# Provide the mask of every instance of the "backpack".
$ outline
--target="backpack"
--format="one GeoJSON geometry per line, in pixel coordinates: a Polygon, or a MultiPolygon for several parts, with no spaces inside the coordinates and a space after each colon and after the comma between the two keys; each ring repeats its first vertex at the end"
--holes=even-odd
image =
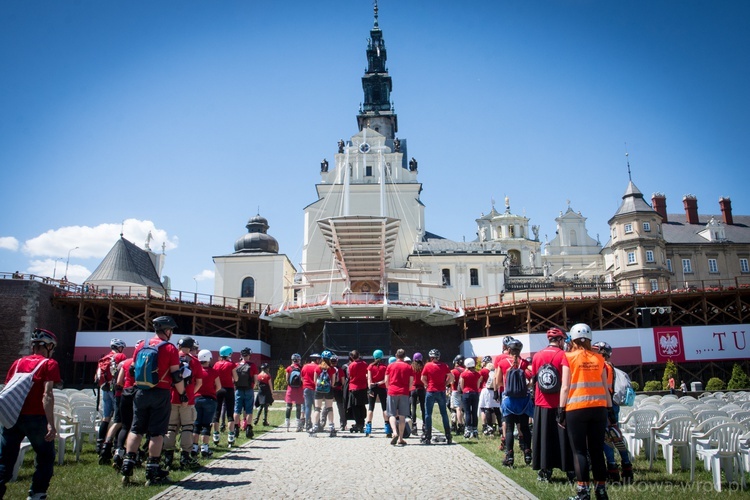
{"type": "Polygon", "coordinates": [[[541,393],[546,394],[552,394],[559,393],[561,388],[561,382],[560,373],[553,363],[559,353],[563,353],[565,351],[560,350],[560,352],[555,354],[550,362],[546,363],[540,367],[534,378],[541,393]]]}
{"type": "Polygon", "coordinates": [[[183,377],[183,382],[185,386],[189,385],[192,381],[192,372],[190,369],[190,362],[191,356],[188,354],[184,354],[180,356],[180,366],[179,370],[183,377]]]}
{"type": "Polygon", "coordinates": [[[633,406],[635,399],[635,392],[631,384],[631,379],[627,373],[615,367],[612,367],[615,373],[614,380],[614,391],[612,395],[613,402],[621,406],[633,406]]]}
{"type": "Polygon", "coordinates": [[[235,383],[235,387],[242,389],[247,389],[251,387],[251,380],[250,373],[251,363],[244,363],[237,366],[236,371],[238,378],[235,383]]]}
{"type": "Polygon", "coordinates": [[[292,371],[290,372],[289,379],[289,386],[293,388],[297,388],[302,386],[301,368],[297,365],[293,365],[292,371]]]}
{"type": "Polygon", "coordinates": [[[111,352],[98,360],[98,375],[97,384],[101,389],[106,391],[110,390],[110,386],[113,378],[113,373],[112,365],[114,362],[114,356],[111,352]]]}
{"type": "Polygon", "coordinates": [[[316,392],[325,393],[329,393],[331,390],[331,382],[330,377],[327,370],[322,370],[317,380],[316,387],[316,392]]]}
{"type": "Polygon", "coordinates": [[[486,382],[485,384],[485,388],[490,389],[494,389],[494,379],[495,375],[494,366],[493,369],[489,371],[488,377],[486,382]]]}
{"type": "Polygon", "coordinates": [[[513,364],[506,374],[505,388],[504,392],[507,397],[518,398],[526,397],[529,394],[524,371],[518,365],[513,364]]]}
{"type": "Polygon", "coordinates": [[[160,381],[158,371],[158,352],[161,347],[169,342],[163,341],[153,346],[146,341],[137,354],[133,363],[135,381],[135,385],[138,389],[145,390],[155,387],[160,381]]]}
{"type": "Polygon", "coordinates": [[[32,371],[28,373],[19,373],[16,365],[16,371],[10,380],[0,392],[0,425],[6,429],[9,429],[15,425],[21,412],[22,408],[29,393],[32,388],[34,375],[40,367],[47,363],[47,358],[36,365],[32,371]]]}

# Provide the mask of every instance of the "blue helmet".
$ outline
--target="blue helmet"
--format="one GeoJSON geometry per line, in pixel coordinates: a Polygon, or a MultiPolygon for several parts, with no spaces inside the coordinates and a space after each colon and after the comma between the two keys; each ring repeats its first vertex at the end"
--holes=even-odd
{"type": "Polygon", "coordinates": [[[379,349],[378,349],[373,352],[373,358],[376,360],[382,359],[384,355],[383,351],[379,349]]]}
{"type": "Polygon", "coordinates": [[[394,356],[390,356],[392,357],[389,357],[388,364],[390,364],[396,361],[398,359],[394,356]]]}
{"type": "Polygon", "coordinates": [[[233,351],[231,347],[229,346],[222,346],[219,351],[219,355],[222,357],[227,357],[232,355],[233,351]]]}
{"type": "Polygon", "coordinates": [[[325,360],[329,360],[332,358],[333,354],[330,350],[324,350],[321,354],[321,358],[323,358],[325,360]]]}

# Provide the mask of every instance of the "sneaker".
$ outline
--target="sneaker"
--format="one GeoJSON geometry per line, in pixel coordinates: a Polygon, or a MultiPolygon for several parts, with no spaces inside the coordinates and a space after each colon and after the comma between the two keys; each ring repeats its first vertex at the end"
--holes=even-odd
{"type": "Polygon", "coordinates": [[[606,487],[602,485],[603,486],[597,486],[595,489],[595,496],[596,500],[609,500],[609,498],[607,492],[606,487]]]}
{"type": "Polygon", "coordinates": [[[453,443],[452,436],[450,433],[448,433],[445,435],[447,444],[450,445],[453,443]]]}
{"type": "Polygon", "coordinates": [[[549,482],[552,476],[552,470],[550,470],[540,469],[537,476],[537,481],[544,482],[549,482]]]}
{"type": "Polygon", "coordinates": [[[213,443],[216,447],[219,444],[220,440],[220,433],[218,432],[213,432],[212,439],[213,439],[213,443]]]}
{"type": "Polygon", "coordinates": [[[513,467],[514,463],[514,459],[513,452],[511,451],[506,453],[506,456],[502,463],[503,466],[509,467],[513,467]]]}
{"type": "Polygon", "coordinates": [[[568,500],[590,500],[590,495],[588,487],[584,486],[583,487],[579,486],[576,487],[577,494],[574,496],[569,497],[568,500]]]}
{"type": "Polygon", "coordinates": [[[372,426],[371,422],[367,422],[365,425],[365,431],[364,431],[367,436],[371,435],[371,430],[372,426]]]}
{"type": "Polygon", "coordinates": [[[136,464],[134,459],[129,458],[124,458],[120,471],[123,477],[129,477],[133,475],[133,470],[136,464]]]}
{"type": "Polygon", "coordinates": [[[262,426],[268,427],[270,426],[269,422],[266,420],[264,420],[262,424],[264,425],[262,426]]]}
{"type": "Polygon", "coordinates": [[[472,428],[472,430],[471,434],[473,438],[478,438],[478,430],[476,428],[472,428]]]}
{"type": "Polygon", "coordinates": [[[427,445],[431,445],[431,437],[427,436],[428,435],[423,435],[420,439],[420,444],[427,445]]]}
{"type": "Polygon", "coordinates": [[[210,458],[213,454],[214,453],[210,450],[203,450],[205,451],[201,451],[201,457],[204,458],[210,458]]]}
{"type": "Polygon", "coordinates": [[[189,470],[202,467],[197,458],[193,457],[188,454],[188,455],[183,454],[180,459],[180,466],[182,470],[189,470]]]}
{"type": "Polygon", "coordinates": [[[169,482],[169,471],[160,468],[158,464],[150,463],[146,466],[146,486],[169,482]]]}
{"type": "Polygon", "coordinates": [[[524,460],[526,465],[530,465],[532,462],[532,453],[530,449],[526,449],[524,452],[524,460]]]}

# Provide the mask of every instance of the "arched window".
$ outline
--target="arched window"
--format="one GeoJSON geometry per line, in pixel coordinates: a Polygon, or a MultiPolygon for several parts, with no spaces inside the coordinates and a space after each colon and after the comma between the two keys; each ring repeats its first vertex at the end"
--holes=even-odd
{"type": "Polygon", "coordinates": [[[248,278],[243,279],[241,290],[241,297],[254,297],[255,285],[254,278],[250,277],[246,277],[248,278]]]}

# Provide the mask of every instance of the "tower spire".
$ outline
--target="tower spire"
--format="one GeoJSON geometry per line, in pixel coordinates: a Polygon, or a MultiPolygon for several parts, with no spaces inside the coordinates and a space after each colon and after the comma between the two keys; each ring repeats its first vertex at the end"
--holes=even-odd
{"type": "Polygon", "coordinates": [[[632,181],[632,178],[630,165],[629,160],[629,154],[627,150],[627,143],[625,143],[625,147],[626,151],[625,153],[627,166],[629,181],[633,182],[632,181]]]}
{"type": "Polygon", "coordinates": [[[379,10],[377,0],[374,0],[374,24],[371,30],[366,52],[367,64],[365,74],[362,78],[362,86],[364,93],[364,99],[357,116],[359,130],[369,127],[383,135],[388,139],[393,140],[397,131],[397,118],[390,99],[392,88],[392,81],[387,69],[387,53],[382,31],[379,27],[379,10]]]}

